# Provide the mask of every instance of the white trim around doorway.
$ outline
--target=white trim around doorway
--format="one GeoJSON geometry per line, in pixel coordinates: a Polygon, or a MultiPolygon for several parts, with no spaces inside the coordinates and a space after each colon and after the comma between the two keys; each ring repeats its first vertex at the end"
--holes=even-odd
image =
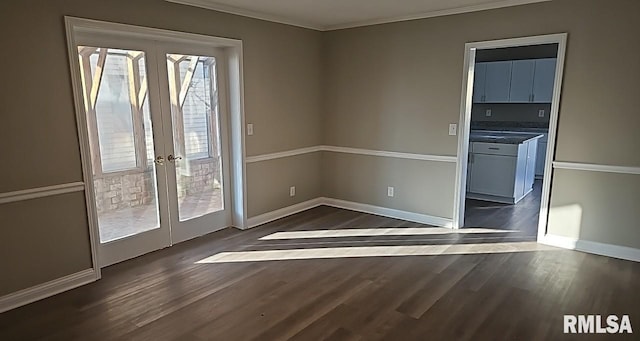
{"type": "Polygon", "coordinates": [[[472,103],[474,72],[476,50],[481,49],[499,48],[547,44],[558,44],[556,68],[549,126],[547,150],[544,171],[541,203],[538,230],[538,242],[546,236],[551,186],[551,178],[553,170],[553,163],[555,156],[555,146],[558,116],[566,51],[567,33],[554,34],[467,43],[465,45],[464,64],[459,126],[456,175],[454,199],[453,228],[461,228],[464,224],[465,203],[466,191],[466,178],[472,103]]]}
{"type": "Polygon", "coordinates": [[[66,16],[65,21],[70,68],[72,79],[76,118],[80,147],[85,195],[87,210],[92,257],[92,266],[96,281],[100,278],[99,232],[94,192],[93,175],[86,120],[83,105],[82,85],[79,81],[79,63],[77,57],[77,34],[116,34],[124,37],[150,39],[155,41],[206,45],[223,49],[227,76],[229,86],[228,101],[230,145],[230,166],[231,186],[232,226],[243,228],[247,225],[246,173],[245,168],[243,65],[242,44],[241,40],[232,39],[123,24],[113,23],[66,16]]]}

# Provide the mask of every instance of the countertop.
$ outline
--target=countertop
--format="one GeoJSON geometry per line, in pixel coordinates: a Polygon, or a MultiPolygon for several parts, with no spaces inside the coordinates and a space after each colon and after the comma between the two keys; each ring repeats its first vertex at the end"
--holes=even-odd
{"type": "Polygon", "coordinates": [[[520,144],[532,139],[542,138],[544,135],[537,133],[515,132],[487,132],[480,130],[472,130],[470,133],[470,142],[483,142],[490,143],[513,144],[520,144]]]}

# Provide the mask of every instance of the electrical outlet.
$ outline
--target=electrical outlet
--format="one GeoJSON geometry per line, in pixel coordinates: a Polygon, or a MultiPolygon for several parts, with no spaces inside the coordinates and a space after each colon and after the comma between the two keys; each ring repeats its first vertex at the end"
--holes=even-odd
{"type": "Polygon", "coordinates": [[[457,134],[457,124],[449,124],[449,135],[454,136],[457,134]]]}
{"type": "Polygon", "coordinates": [[[291,186],[290,189],[290,196],[292,197],[296,195],[296,188],[295,186],[291,186]]]}
{"type": "Polygon", "coordinates": [[[387,195],[390,197],[394,197],[394,187],[388,187],[387,191],[387,195]]]}
{"type": "Polygon", "coordinates": [[[254,129],[252,128],[254,128],[252,123],[248,123],[247,126],[247,135],[251,136],[252,135],[254,134],[254,129]]]}
{"type": "Polygon", "coordinates": [[[485,112],[485,116],[487,117],[491,117],[492,115],[492,110],[490,109],[486,109],[485,112]]]}
{"type": "Polygon", "coordinates": [[[541,109],[538,112],[538,117],[542,118],[542,116],[543,118],[545,114],[545,110],[541,109]]]}

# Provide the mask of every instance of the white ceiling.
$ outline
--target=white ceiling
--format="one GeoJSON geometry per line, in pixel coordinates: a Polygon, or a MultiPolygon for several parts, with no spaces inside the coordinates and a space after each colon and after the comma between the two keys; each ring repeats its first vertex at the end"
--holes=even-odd
{"type": "Polygon", "coordinates": [[[171,2],[191,5],[256,18],[324,31],[329,30],[424,18],[476,11],[552,0],[165,0],[171,2]]]}

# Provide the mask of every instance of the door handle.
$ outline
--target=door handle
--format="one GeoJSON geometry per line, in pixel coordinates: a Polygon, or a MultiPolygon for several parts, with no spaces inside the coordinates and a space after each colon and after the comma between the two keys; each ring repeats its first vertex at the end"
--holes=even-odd
{"type": "Polygon", "coordinates": [[[159,165],[163,165],[165,160],[164,158],[165,157],[159,156],[154,160],[154,164],[155,163],[159,165]]]}
{"type": "Polygon", "coordinates": [[[171,154],[166,158],[171,162],[174,162],[178,160],[182,160],[182,157],[180,156],[175,156],[171,154]]]}

